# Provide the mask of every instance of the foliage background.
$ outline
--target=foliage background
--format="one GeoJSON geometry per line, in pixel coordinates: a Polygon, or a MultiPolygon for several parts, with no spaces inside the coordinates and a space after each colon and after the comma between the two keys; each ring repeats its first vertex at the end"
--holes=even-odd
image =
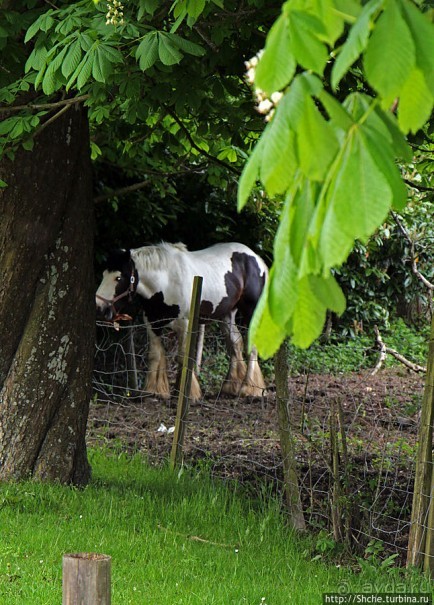
{"type": "MultiPolygon", "coordinates": [[[[273,259],[273,242],[282,209],[284,195],[269,195],[263,186],[254,187],[246,211],[237,215],[235,207],[238,182],[244,164],[265,127],[264,116],[256,111],[251,89],[245,80],[245,63],[265,44],[267,33],[280,14],[280,23],[292,5],[298,10],[304,29],[310,18],[308,6],[302,0],[281,6],[281,2],[201,0],[158,2],[154,0],[129,0],[122,3],[62,2],[51,5],[39,0],[26,0],[20,3],[2,2],[0,93],[3,120],[0,124],[0,150],[10,156],[18,144],[31,151],[34,136],[67,107],[64,101],[78,96],[87,107],[91,127],[97,221],[96,244],[97,269],[107,249],[116,246],[138,246],[161,239],[185,241],[192,249],[231,239],[241,240],[262,253],[270,265],[273,259]]],[[[366,330],[375,322],[385,325],[397,311],[411,318],[428,308],[430,296],[410,270],[412,250],[392,219],[388,219],[369,241],[357,242],[347,262],[333,271],[349,302],[341,319],[334,318],[333,324],[342,334],[351,334],[360,327],[366,330]]],[[[431,251],[432,169],[432,126],[429,119],[419,131],[409,117],[412,162],[401,169],[412,186],[412,202],[403,215],[416,247],[418,266],[430,279],[432,272],[431,251]]],[[[339,33],[335,43],[340,70],[327,63],[323,69],[317,61],[323,51],[314,40],[323,40],[314,29],[309,39],[318,55],[310,67],[322,71],[326,92],[332,92],[331,81],[340,102],[353,93],[373,94],[373,88],[388,97],[366,57],[345,58],[344,32],[329,23],[327,31],[339,33]]],[[[391,2],[368,2],[372,26],[392,13],[391,2]]],[[[285,89],[289,74],[263,68],[261,76],[267,86],[276,83],[285,89]]],[[[416,41],[423,37],[431,17],[429,2],[421,5],[429,19],[411,34],[416,41]]],[[[359,2],[348,2],[344,9],[356,19],[360,12],[359,2]]],[[[296,77],[309,62],[298,49],[294,56],[300,64],[296,77]]],[[[400,0],[398,6],[405,12],[409,3],[400,0]]],[[[293,66],[289,51],[285,50],[287,62],[293,66]]]]}

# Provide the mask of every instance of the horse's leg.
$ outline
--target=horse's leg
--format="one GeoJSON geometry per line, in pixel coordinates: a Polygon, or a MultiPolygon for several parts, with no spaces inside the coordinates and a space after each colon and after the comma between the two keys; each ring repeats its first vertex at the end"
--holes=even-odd
{"type": "MultiPolygon", "coordinates": [[[[257,350],[254,346],[248,355],[247,371],[240,391],[240,395],[250,397],[263,397],[266,393],[266,386],[258,361],[258,355],[257,350]]],[[[253,279],[245,290],[242,297],[238,302],[238,306],[241,312],[242,324],[247,329],[249,326],[262,289],[253,279]]]]}
{"type": "MultiPolygon", "coordinates": [[[[187,320],[180,319],[175,322],[174,329],[178,336],[178,365],[177,388],[179,391],[183,363],[185,351],[188,322],[187,320]]],[[[201,389],[194,370],[193,369],[190,393],[190,399],[194,401],[202,398],[202,394],[201,389]]]]}
{"type": "Polygon", "coordinates": [[[236,309],[231,314],[225,317],[224,321],[220,324],[225,336],[226,344],[229,356],[229,369],[222,387],[222,392],[226,394],[237,396],[239,393],[246,376],[246,365],[243,358],[243,339],[235,323],[236,309]]]}
{"type": "Polygon", "coordinates": [[[166,356],[161,339],[152,329],[151,325],[147,322],[148,344],[149,348],[148,355],[148,368],[145,391],[156,395],[169,400],[170,394],[169,383],[167,373],[167,363],[166,356]]]}
{"type": "Polygon", "coordinates": [[[197,342],[196,359],[196,371],[197,375],[200,375],[203,352],[205,333],[205,324],[201,323],[199,326],[199,330],[197,342]]]}
{"type": "Polygon", "coordinates": [[[240,390],[240,395],[251,397],[263,397],[266,393],[266,385],[258,361],[258,356],[256,348],[254,346],[248,356],[247,370],[244,382],[240,390]]]}

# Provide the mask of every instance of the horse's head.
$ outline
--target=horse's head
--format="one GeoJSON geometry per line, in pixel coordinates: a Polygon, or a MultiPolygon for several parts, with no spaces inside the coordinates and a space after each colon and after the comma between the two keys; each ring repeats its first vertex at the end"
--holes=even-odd
{"type": "Polygon", "coordinates": [[[109,254],[107,261],[102,280],[96,292],[96,302],[97,314],[107,320],[111,321],[126,311],[136,291],[138,275],[129,250],[117,250],[109,254]]]}

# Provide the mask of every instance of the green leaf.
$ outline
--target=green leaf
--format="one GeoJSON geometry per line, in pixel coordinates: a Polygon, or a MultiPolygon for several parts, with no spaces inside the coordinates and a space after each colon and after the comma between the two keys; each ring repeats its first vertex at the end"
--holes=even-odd
{"type": "Polygon", "coordinates": [[[414,42],[416,50],[416,64],[423,72],[428,86],[434,95],[434,26],[418,8],[416,8],[412,2],[403,2],[402,5],[403,12],[414,42]]]}
{"type": "Polygon", "coordinates": [[[259,168],[260,166],[263,148],[263,139],[261,138],[256,144],[251,155],[244,166],[238,185],[237,201],[238,211],[241,211],[247,202],[252,189],[259,177],[259,168]]]}
{"type": "Polygon", "coordinates": [[[107,43],[100,43],[99,48],[103,49],[105,54],[110,62],[114,64],[118,63],[122,63],[124,60],[122,53],[116,48],[107,43]]]}
{"type": "Polygon", "coordinates": [[[290,319],[294,310],[297,298],[297,268],[291,253],[291,227],[292,217],[290,212],[291,198],[288,196],[281,214],[281,220],[276,235],[274,245],[274,259],[273,266],[270,272],[269,297],[268,296],[269,309],[271,316],[275,322],[281,325],[285,325],[290,319]]]}
{"type": "Polygon", "coordinates": [[[388,108],[395,98],[399,96],[403,84],[407,79],[415,64],[415,46],[409,28],[400,13],[398,0],[387,3],[386,8],[378,20],[364,55],[364,63],[367,79],[370,84],[382,98],[382,106],[388,108]]]}
{"type": "Polygon", "coordinates": [[[345,297],[339,285],[333,275],[330,273],[326,278],[313,275],[308,277],[309,283],[311,290],[317,299],[328,309],[341,316],[344,311],[345,311],[346,305],[345,297]]]}
{"type": "Polygon", "coordinates": [[[290,240],[292,256],[299,267],[306,243],[310,225],[314,214],[316,202],[319,192],[319,187],[313,182],[306,179],[300,180],[299,184],[295,182],[295,193],[289,192],[290,203],[289,210],[292,216],[291,223],[291,227],[290,240]]]}
{"type": "Polygon", "coordinates": [[[8,186],[8,184],[4,181],[1,179],[0,180],[0,188],[4,188],[8,186]]]}
{"type": "Polygon", "coordinates": [[[40,45],[36,44],[32,52],[29,56],[26,62],[25,67],[25,73],[29,73],[30,69],[34,69],[38,71],[43,68],[46,64],[48,53],[47,49],[44,45],[40,45]]]}
{"type": "Polygon", "coordinates": [[[204,10],[206,4],[206,0],[188,0],[187,5],[187,10],[188,18],[187,22],[190,27],[195,23],[204,10]]]}
{"type": "Polygon", "coordinates": [[[159,5],[159,0],[140,0],[139,5],[138,15],[137,17],[139,22],[141,20],[145,13],[149,14],[150,16],[154,16],[155,11],[159,5]]]}
{"type": "Polygon", "coordinates": [[[322,88],[321,80],[315,75],[303,73],[295,77],[291,84],[288,92],[284,94],[277,108],[276,115],[281,121],[285,120],[290,125],[292,130],[297,131],[304,114],[305,103],[309,96],[318,96],[322,88]]]}
{"type": "Polygon", "coordinates": [[[39,86],[40,82],[41,83],[45,73],[46,67],[47,69],[47,64],[45,63],[38,72],[35,79],[34,83],[34,87],[36,91],[37,90],[39,86]]]}
{"type": "Polygon", "coordinates": [[[353,128],[350,132],[339,165],[336,167],[334,177],[327,192],[327,210],[320,234],[320,253],[325,270],[339,266],[345,261],[356,239],[365,241],[384,220],[390,208],[392,201],[392,191],[387,179],[377,166],[376,159],[372,157],[369,146],[360,128],[353,128]]]}
{"type": "Polygon", "coordinates": [[[295,345],[306,349],[321,333],[325,322],[327,307],[317,298],[312,290],[310,277],[302,277],[298,283],[298,299],[291,323],[292,329],[292,340],[295,345]]]}
{"type": "Polygon", "coordinates": [[[255,85],[266,92],[271,95],[274,91],[278,91],[286,86],[291,80],[295,72],[296,63],[292,53],[290,44],[288,22],[285,16],[281,15],[273,25],[267,37],[264,54],[262,55],[256,68],[255,81],[255,85]]]}
{"type": "Polygon", "coordinates": [[[36,33],[42,29],[41,26],[45,17],[45,13],[36,19],[28,29],[25,36],[24,41],[26,43],[32,39],[36,34],[36,33]]]}
{"type": "Polygon", "coordinates": [[[87,52],[88,51],[92,48],[94,42],[92,38],[88,33],[84,32],[79,37],[79,38],[83,51],[87,52]]]}
{"type": "Polygon", "coordinates": [[[22,147],[27,151],[32,151],[34,147],[34,139],[31,135],[29,138],[25,139],[22,143],[22,147]]]}
{"type": "Polygon", "coordinates": [[[413,153],[397,124],[395,117],[388,111],[383,111],[372,98],[367,95],[360,93],[351,93],[345,100],[343,104],[346,109],[350,112],[355,121],[366,122],[372,128],[378,131],[378,134],[391,144],[394,151],[394,157],[400,158],[408,162],[412,159],[413,153]]]}
{"type": "Polygon", "coordinates": [[[49,95],[62,86],[64,82],[62,78],[56,77],[56,73],[59,69],[62,63],[64,57],[69,47],[64,47],[61,51],[49,64],[46,71],[42,82],[42,86],[43,92],[47,95],[49,95]]]}
{"type": "Polygon", "coordinates": [[[67,53],[61,67],[62,73],[67,79],[75,70],[78,66],[81,60],[82,55],[82,51],[80,42],[77,38],[69,45],[67,53]]]}
{"type": "Polygon", "coordinates": [[[315,17],[306,13],[294,10],[290,12],[290,18],[289,22],[291,49],[297,61],[301,66],[322,76],[326,64],[329,57],[328,51],[324,43],[319,40],[318,35],[324,35],[325,31],[320,21],[315,17]]]}
{"type": "Polygon", "coordinates": [[[324,277],[311,275],[303,277],[298,283],[299,295],[291,323],[293,330],[292,336],[294,344],[302,348],[306,348],[311,345],[314,340],[320,336],[325,322],[327,309],[329,309],[340,315],[345,310],[346,304],[345,298],[341,290],[334,277],[329,273],[324,277]]]}
{"type": "Polygon", "coordinates": [[[92,75],[95,80],[102,83],[106,83],[112,71],[112,66],[107,53],[104,45],[101,44],[95,48],[95,54],[93,63],[92,68],[92,75]]]}
{"type": "Polygon", "coordinates": [[[359,17],[356,22],[352,27],[348,36],[336,59],[332,69],[331,79],[332,87],[336,89],[340,81],[354,62],[355,62],[366,47],[372,26],[372,17],[383,4],[385,0],[370,0],[364,7],[359,17]]]}
{"type": "Polygon", "coordinates": [[[3,119],[0,123],[0,135],[5,135],[9,134],[11,130],[12,130],[16,123],[17,118],[15,117],[11,117],[9,118],[3,119]]]}
{"type": "Polygon", "coordinates": [[[414,68],[405,82],[402,88],[398,108],[398,122],[402,131],[407,134],[410,131],[414,133],[422,127],[428,120],[432,112],[434,99],[433,94],[427,84],[423,73],[420,69],[414,68]]]}
{"type": "Polygon", "coordinates": [[[155,63],[158,58],[158,33],[154,31],[147,34],[137,48],[135,55],[139,62],[140,69],[144,71],[148,69],[155,63]]]}
{"type": "Polygon", "coordinates": [[[171,33],[169,34],[165,34],[176,46],[184,52],[198,57],[203,56],[206,52],[204,48],[197,44],[185,39],[180,36],[176,34],[171,33]]]}
{"type": "Polygon", "coordinates": [[[50,29],[51,29],[55,22],[50,13],[51,13],[55,12],[50,9],[50,11],[49,11],[43,15],[41,21],[40,25],[40,29],[45,32],[46,32],[50,29]]]}
{"type": "MultiPolygon", "coordinates": [[[[401,159],[407,162],[411,161],[413,157],[413,152],[410,146],[407,142],[402,132],[399,128],[395,117],[392,113],[387,111],[385,112],[377,107],[374,113],[381,115],[382,120],[389,133],[391,143],[395,158],[401,159]]],[[[370,123],[371,119],[367,122],[370,123]]]]}
{"type": "Polygon", "coordinates": [[[379,135],[378,131],[371,129],[369,125],[365,123],[362,127],[368,149],[371,156],[379,169],[385,177],[392,192],[392,204],[395,210],[401,210],[406,206],[408,194],[407,189],[400,172],[394,160],[394,149],[383,136],[379,135]]]}
{"type": "Polygon", "coordinates": [[[23,118],[19,117],[17,117],[13,126],[9,133],[9,137],[12,139],[16,139],[20,137],[25,131],[25,122],[23,118]]]}
{"type": "Polygon", "coordinates": [[[269,282],[268,280],[259,300],[252,318],[249,329],[249,350],[255,345],[259,354],[262,358],[266,359],[272,356],[279,348],[286,336],[286,330],[274,322],[270,314],[268,304],[268,294],[269,282]]]}
{"type": "Polygon", "coordinates": [[[336,41],[342,34],[344,27],[344,20],[342,15],[336,8],[334,0],[313,0],[311,10],[312,14],[316,16],[324,26],[325,31],[325,35],[322,36],[329,45],[333,46],[336,41]]]}
{"type": "Polygon", "coordinates": [[[295,136],[289,127],[289,123],[278,105],[276,113],[272,120],[267,126],[262,136],[263,146],[260,168],[260,178],[270,196],[284,193],[293,179],[297,163],[295,151],[295,136]]]}
{"type": "Polygon", "coordinates": [[[169,66],[176,64],[180,62],[183,56],[179,51],[177,47],[173,44],[168,35],[162,32],[159,32],[158,37],[158,51],[159,57],[161,61],[164,65],[169,66]]]}
{"type": "Polygon", "coordinates": [[[76,85],[78,90],[82,89],[89,79],[91,75],[95,54],[94,48],[87,53],[85,60],[81,69],[78,74],[77,79],[76,85]]]}
{"type": "Polygon", "coordinates": [[[327,172],[337,153],[339,146],[336,136],[332,127],[321,115],[311,98],[307,97],[305,101],[303,116],[297,131],[297,144],[300,167],[303,172],[309,179],[321,181],[324,179],[327,172]]]}
{"type": "Polygon", "coordinates": [[[354,123],[351,117],[342,104],[326,91],[322,90],[319,94],[318,97],[330,118],[330,122],[332,123],[334,128],[338,128],[347,132],[354,123]]]}

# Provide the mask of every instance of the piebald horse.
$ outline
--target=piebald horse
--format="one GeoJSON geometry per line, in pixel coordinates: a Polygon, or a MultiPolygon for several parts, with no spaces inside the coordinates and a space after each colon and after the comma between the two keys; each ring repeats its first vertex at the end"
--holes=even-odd
{"type": "MultiPolygon", "coordinates": [[[[241,243],[222,243],[197,251],[189,251],[184,244],[161,243],[157,245],[128,250],[119,250],[109,254],[101,283],[96,293],[97,314],[110,321],[127,310],[132,301],[140,303],[148,331],[149,347],[147,380],[145,391],[166,398],[170,397],[166,358],[161,339],[161,333],[164,327],[169,327],[177,333],[179,342],[179,361],[182,361],[189,313],[193,280],[195,275],[203,276],[200,323],[213,319],[221,320],[230,359],[229,370],[222,387],[224,393],[236,396],[262,396],[265,391],[265,384],[258,362],[256,349],[251,351],[246,364],[243,357],[243,340],[237,325],[248,327],[268,274],[267,265],[257,254],[241,243]]],[[[192,400],[200,398],[201,393],[197,378],[193,376],[191,391],[192,400]]]]}

